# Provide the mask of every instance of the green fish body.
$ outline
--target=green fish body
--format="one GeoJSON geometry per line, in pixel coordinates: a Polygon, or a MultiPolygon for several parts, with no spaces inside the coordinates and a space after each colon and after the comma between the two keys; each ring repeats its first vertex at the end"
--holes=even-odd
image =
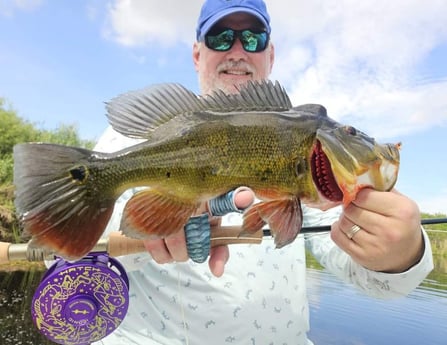
{"type": "Polygon", "coordinates": [[[79,148],[40,143],[18,144],[14,149],[14,180],[16,187],[16,207],[26,232],[32,235],[34,244],[47,247],[69,259],[77,259],[88,253],[102,234],[111,215],[116,199],[129,188],[148,187],[135,194],[126,204],[121,225],[124,234],[137,238],[166,237],[182,229],[187,221],[201,203],[243,185],[251,188],[261,202],[250,207],[244,214],[243,231],[256,232],[267,223],[275,237],[276,246],[280,247],[292,242],[299,232],[302,222],[300,202],[323,209],[351,202],[360,188],[370,187],[379,190],[390,190],[396,181],[399,164],[399,145],[380,145],[363,133],[350,126],[344,126],[329,118],[321,105],[292,106],[286,93],[277,82],[249,83],[238,95],[228,95],[218,92],[210,96],[200,97],[177,84],[163,84],[119,96],[107,104],[109,122],[115,130],[127,136],[146,140],[141,143],[114,153],[102,153],[79,148]]]}

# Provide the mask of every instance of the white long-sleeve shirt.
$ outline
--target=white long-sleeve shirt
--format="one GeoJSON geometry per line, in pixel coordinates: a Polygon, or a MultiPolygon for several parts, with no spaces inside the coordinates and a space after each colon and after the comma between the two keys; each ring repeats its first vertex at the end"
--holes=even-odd
{"type": "MultiPolygon", "coordinates": [[[[111,334],[95,344],[100,345],[137,344],[141,345],[162,344],[214,344],[218,345],[239,344],[279,344],[308,345],[313,343],[306,338],[309,327],[309,310],[306,292],[306,273],[305,248],[311,251],[323,266],[346,282],[351,283],[370,295],[383,298],[405,296],[419,284],[433,268],[431,246],[424,230],[425,252],[419,263],[404,273],[388,274],[369,270],[356,263],[331,240],[328,234],[299,235],[293,243],[281,249],[276,249],[272,239],[264,238],[261,244],[230,246],[230,257],[222,277],[216,278],[210,272],[207,263],[197,264],[190,260],[184,263],[157,264],[147,252],[120,257],[120,261],[126,268],[130,283],[130,300],[128,313],[119,327],[111,334]]],[[[100,139],[95,149],[104,152],[113,152],[138,142],[120,135],[109,128],[100,139]]],[[[339,217],[340,207],[325,212],[304,207],[304,226],[311,226],[331,224],[339,217]]],[[[121,216],[125,203],[132,194],[129,190],[118,201],[106,232],[118,230],[121,216]]],[[[223,225],[241,224],[241,217],[238,213],[224,216],[223,225]]]]}

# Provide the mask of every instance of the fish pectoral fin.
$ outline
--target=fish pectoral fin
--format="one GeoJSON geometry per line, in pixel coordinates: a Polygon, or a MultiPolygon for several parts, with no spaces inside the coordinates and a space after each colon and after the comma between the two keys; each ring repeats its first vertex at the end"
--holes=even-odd
{"type": "Polygon", "coordinates": [[[151,238],[163,238],[182,230],[184,226],[197,207],[195,203],[188,202],[153,189],[148,189],[136,193],[126,204],[123,213],[121,221],[120,230],[126,235],[131,237],[144,239],[151,238]]]}
{"type": "Polygon", "coordinates": [[[284,199],[261,202],[252,206],[244,215],[243,232],[253,233],[261,229],[267,223],[274,238],[276,247],[280,248],[290,243],[295,239],[302,227],[302,212],[299,198],[293,198],[291,199],[284,199]]]}

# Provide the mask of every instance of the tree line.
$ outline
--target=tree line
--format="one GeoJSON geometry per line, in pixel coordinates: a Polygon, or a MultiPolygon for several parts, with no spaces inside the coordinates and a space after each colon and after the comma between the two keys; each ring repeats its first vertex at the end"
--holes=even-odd
{"type": "Polygon", "coordinates": [[[89,148],[93,148],[94,144],[94,140],[81,140],[78,134],[77,127],[71,123],[71,125],[63,124],[53,130],[41,129],[36,125],[20,117],[16,111],[6,104],[6,100],[0,97],[0,241],[13,242],[17,242],[20,237],[20,233],[18,221],[15,214],[14,201],[13,172],[13,148],[15,144],[26,142],[44,142],[61,144],[89,148]]]}

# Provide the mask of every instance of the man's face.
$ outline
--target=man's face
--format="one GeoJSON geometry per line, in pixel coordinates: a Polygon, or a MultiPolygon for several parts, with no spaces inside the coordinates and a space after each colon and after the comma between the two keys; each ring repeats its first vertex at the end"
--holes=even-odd
{"type": "MultiPolygon", "coordinates": [[[[210,49],[202,42],[195,42],[193,48],[193,59],[196,71],[198,72],[199,83],[202,94],[209,94],[215,90],[219,89],[227,93],[233,93],[237,92],[236,86],[243,84],[250,80],[260,80],[267,79],[271,71],[274,59],[274,52],[273,45],[270,43],[264,51],[256,53],[245,52],[239,39],[236,40],[230,50],[223,52],[215,51],[210,49]]],[[[240,12],[232,14],[219,21],[216,25],[237,30],[259,28],[259,21],[254,17],[248,14],[240,12]]]]}

